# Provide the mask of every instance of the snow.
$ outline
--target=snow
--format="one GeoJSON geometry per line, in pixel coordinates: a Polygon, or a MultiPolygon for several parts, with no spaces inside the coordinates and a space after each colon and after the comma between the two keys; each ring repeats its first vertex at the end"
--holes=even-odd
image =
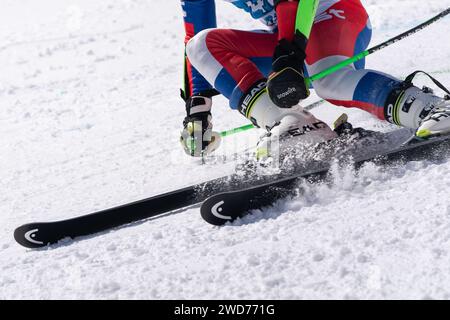
{"type": "MultiPolygon", "coordinates": [[[[183,29],[178,1],[114,0],[40,0],[3,0],[0,15],[0,155],[0,299],[353,299],[450,299],[450,160],[437,163],[416,162],[384,169],[368,164],[356,175],[352,170],[335,168],[332,185],[304,185],[305,194],[220,228],[205,224],[196,208],[74,241],[66,240],[57,245],[39,250],[28,250],[15,243],[12,237],[14,228],[27,222],[59,220],[114,206],[230,173],[233,165],[202,164],[183,155],[177,142],[184,111],[178,92],[182,76],[183,29]]],[[[370,57],[367,66],[403,77],[417,69],[428,70],[443,83],[450,84],[450,23],[448,18],[370,57]]],[[[365,1],[374,29],[373,45],[393,36],[425,20],[449,6],[448,0],[401,0],[379,1],[365,1]]],[[[344,110],[355,124],[373,129],[388,130],[394,128],[358,110],[340,108],[325,104],[313,110],[317,116],[331,123],[344,110]]],[[[262,27],[229,4],[217,1],[220,26],[250,29],[262,27]]],[[[225,99],[219,97],[214,100],[214,128],[219,131],[248,123],[240,115],[230,110],[225,99]]],[[[226,141],[227,152],[242,150],[246,141],[254,141],[258,134],[255,130],[226,141]]]]}

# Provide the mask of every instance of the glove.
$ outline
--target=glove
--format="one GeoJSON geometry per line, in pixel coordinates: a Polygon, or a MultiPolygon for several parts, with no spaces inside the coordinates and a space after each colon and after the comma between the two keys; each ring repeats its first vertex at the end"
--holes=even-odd
{"type": "Polygon", "coordinates": [[[296,33],[292,42],[285,39],[280,40],[274,51],[272,67],[272,72],[269,76],[267,84],[268,93],[271,100],[280,108],[290,108],[309,96],[309,89],[305,81],[303,70],[303,66],[306,56],[304,48],[306,48],[306,38],[302,35],[296,33]]]}
{"type": "Polygon", "coordinates": [[[183,129],[181,133],[180,140],[182,146],[186,154],[195,157],[200,157],[211,153],[219,147],[221,138],[219,134],[212,131],[212,117],[210,111],[212,103],[210,98],[198,96],[191,96],[186,102],[187,115],[183,122],[183,129]]]}

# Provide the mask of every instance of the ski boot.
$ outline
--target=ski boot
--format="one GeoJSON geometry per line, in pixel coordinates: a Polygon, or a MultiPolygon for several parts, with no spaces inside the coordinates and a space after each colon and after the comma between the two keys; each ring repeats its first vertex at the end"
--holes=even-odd
{"type": "Polygon", "coordinates": [[[421,90],[412,84],[412,79],[419,72],[415,72],[406,79],[402,86],[392,91],[389,96],[385,108],[385,116],[388,121],[395,124],[415,130],[415,135],[419,138],[429,138],[434,136],[450,134],[450,93],[445,87],[432,77],[427,74],[437,86],[448,94],[444,97],[439,97],[434,94],[432,89],[424,86],[421,90]]]}
{"type": "Polygon", "coordinates": [[[265,159],[273,156],[275,151],[279,155],[291,153],[295,153],[300,146],[313,145],[335,138],[337,135],[327,124],[319,120],[313,115],[298,105],[291,108],[279,108],[272,102],[268,95],[265,82],[261,81],[251,88],[241,101],[239,111],[244,115],[251,120],[254,125],[267,131],[257,145],[256,159],[265,159]]]}
{"type": "Polygon", "coordinates": [[[221,140],[220,134],[212,130],[212,117],[210,112],[212,104],[211,98],[200,96],[193,96],[186,100],[186,107],[187,115],[183,122],[183,129],[180,135],[180,142],[185,153],[193,157],[202,157],[215,151],[220,146],[221,140]]]}

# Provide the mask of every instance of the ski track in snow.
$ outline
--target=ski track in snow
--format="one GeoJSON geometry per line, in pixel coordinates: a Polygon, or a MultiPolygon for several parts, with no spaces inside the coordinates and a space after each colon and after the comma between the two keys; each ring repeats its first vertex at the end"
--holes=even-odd
{"type": "MultiPolygon", "coordinates": [[[[351,169],[333,169],[334,179],[331,185],[302,185],[306,193],[289,201],[280,201],[275,205],[222,228],[213,227],[203,222],[196,207],[177,214],[139,223],[74,242],[69,240],[43,250],[27,250],[14,243],[12,231],[22,223],[62,219],[125,203],[223,175],[232,171],[232,165],[200,165],[198,160],[186,159],[177,142],[184,111],[178,92],[182,75],[183,29],[178,1],[144,0],[74,0],[69,3],[55,0],[3,0],[0,15],[0,138],[0,210],[0,299],[223,299],[301,299],[323,298],[352,299],[450,298],[450,161],[441,163],[417,162],[381,169],[369,163],[356,175],[351,169]]],[[[450,85],[450,22],[448,18],[368,58],[367,67],[404,77],[416,69],[430,71],[443,83],[450,85]]],[[[449,6],[450,2],[439,0],[371,1],[365,1],[374,29],[373,45],[408,29],[449,6]]],[[[378,121],[361,111],[323,104],[313,112],[330,123],[345,110],[353,123],[370,129],[389,130],[393,126],[378,121]]],[[[218,2],[220,26],[253,29],[262,27],[229,4],[218,2]]],[[[219,131],[245,124],[245,119],[229,109],[224,98],[214,99],[214,127],[219,131]]],[[[241,146],[242,140],[258,138],[255,130],[232,140],[228,144],[241,146]]]]}

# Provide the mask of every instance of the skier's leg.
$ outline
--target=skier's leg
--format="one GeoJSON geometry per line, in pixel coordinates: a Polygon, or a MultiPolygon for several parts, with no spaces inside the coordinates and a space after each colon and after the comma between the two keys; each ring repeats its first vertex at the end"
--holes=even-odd
{"type": "MultiPolygon", "coordinates": [[[[317,17],[311,33],[307,49],[307,70],[310,75],[315,74],[348,58],[366,49],[371,39],[371,25],[367,14],[359,0],[339,1],[317,17]]],[[[389,75],[374,70],[364,70],[364,60],[354,65],[350,65],[328,76],[313,83],[316,92],[319,96],[336,105],[359,108],[367,111],[384,120],[384,104],[391,90],[399,85],[400,81],[389,75]]]]}
{"type": "MultiPolygon", "coordinates": [[[[367,111],[381,119],[406,127],[418,130],[422,136],[441,133],[445,130],[450,131],[450,112],[444,99],[435,96],[430,92],[402,82],[394,77],[378,71],[364,69],[364,60],[354,65],[348,66],[314,83],[317,94],[328,101],[336,105],[359,108],[367,111]],[[435,119],[440,119],[439,123],[435,119]]],[[[370,40],[371,34],[370,22],[367,13],[359,0],[340,1],[332,6],[316,19],[307,49],[307,69],[310,74],[315,74],[366,49],[370,40]]]]}
{"type": "MultiPolygon", "coordinates": [[[[185,31],[185,45],[198,33],[203,30],[217,27],[214,1],[201,1],[189,0],[187,1],[181,1],[185,31]]],[[[212,87],[196,69],[192,65],[185,55],[184,68],[184,85],[182,91],[182,97],[186,100],[192,96],[199,96],[208,97],[212,91],[212,87]]]]}
{"type": "Polygon", "coordinates": [[[186,50],[190,61],[208,81],[212,85],[221,93],[229,99],[231,109],[238,109],[240,100],[244,94],[255,84],[265,79],[270,70],[273,51],[277,43],[277,34],[266,32],[233,30],[231,29],[209,29],[201,32],[188,42],[186,50]]]}

